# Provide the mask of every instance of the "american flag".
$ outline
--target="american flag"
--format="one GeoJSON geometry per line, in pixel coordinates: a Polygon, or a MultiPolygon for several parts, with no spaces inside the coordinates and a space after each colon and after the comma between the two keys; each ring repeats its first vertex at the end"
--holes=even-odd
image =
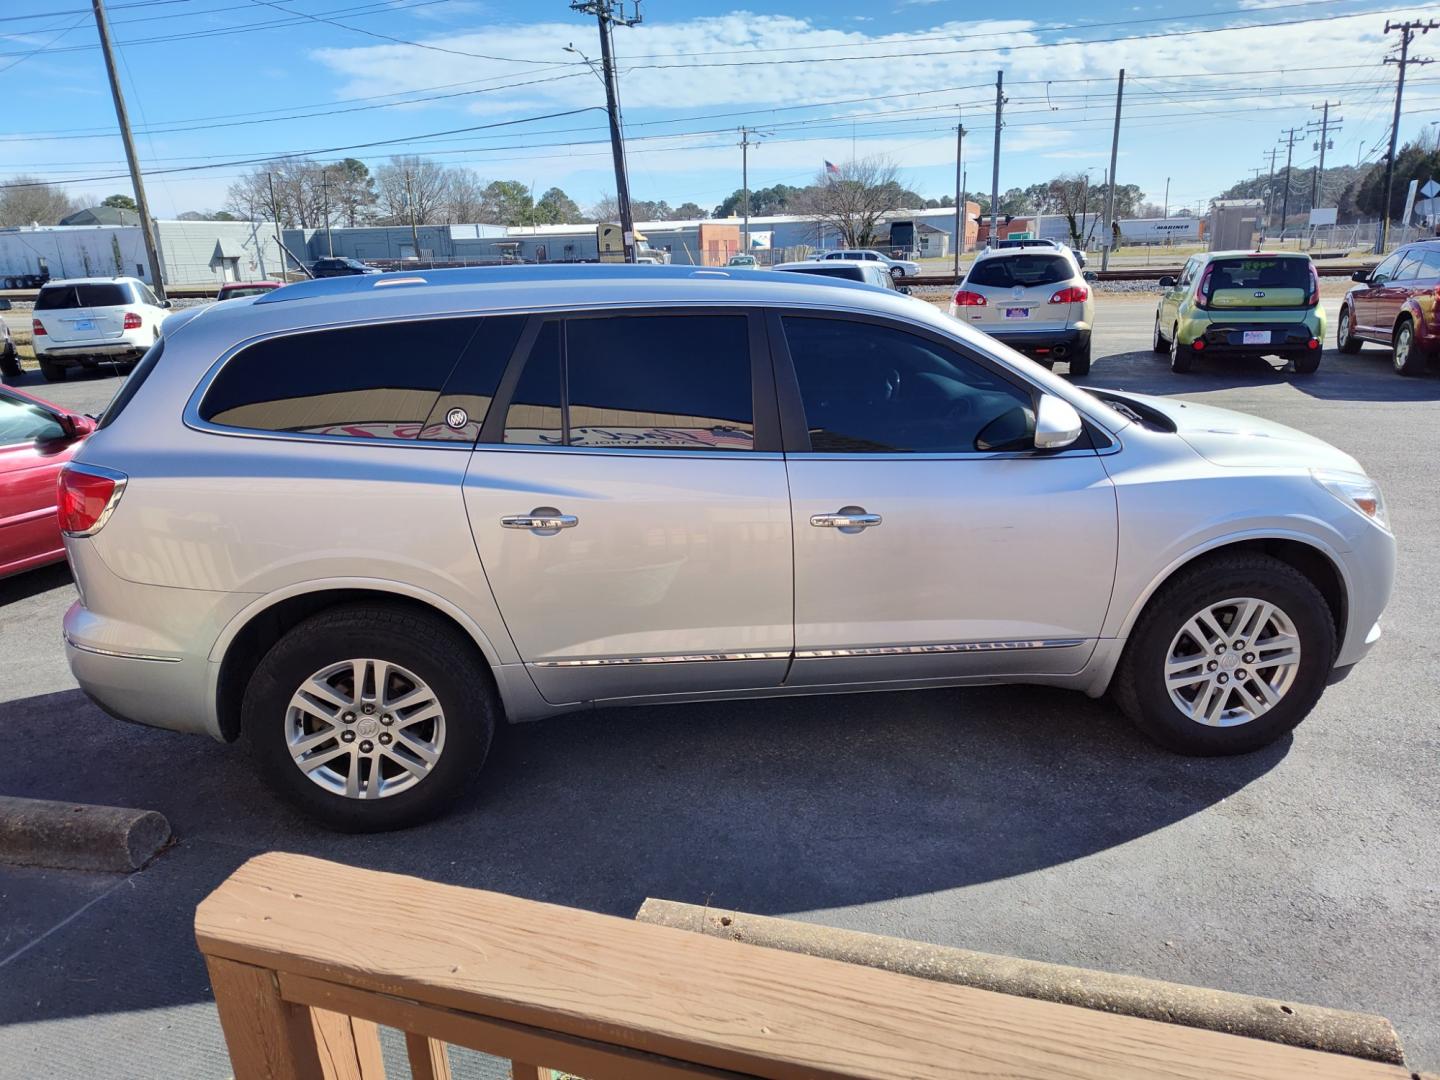
{"type": "Polygon", "coordinates": [[[826,173],[832,175],[840,175],[841,171],[839,167],[833,163],[825,159],[824,164],[826,173]]]}

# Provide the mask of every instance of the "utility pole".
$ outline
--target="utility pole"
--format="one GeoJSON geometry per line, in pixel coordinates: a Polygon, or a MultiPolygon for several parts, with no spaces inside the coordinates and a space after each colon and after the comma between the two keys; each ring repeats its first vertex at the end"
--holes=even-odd
{"type": "Polygon", "coordinates": [[[742,236],[744,253],[749,254],[751,249],[749,220],[750,216],[750,201],[748,183],[748,160],[749,132],[748,128],[742,126],[741,130],[742,166],[742,199],[743,221],[742,236]]]}
{"type": "Polygon", "coordinates": [[[1409,45],[1414,39],[1416,30],[1425,35],[1432,29],[1440,29],[1440,23],[1433,19],[1424,22],[1413,20],[1393,24],[1387,20],[1384,31],[1388,35],[1393,29],[1401,32],[1400,57],[1385,57],[1384,63],[1394,63],[1398,65],[1398,79],[1386,167],[1382,216],[1375,249],[1376,254],[1383,254],[1387,242],[1393,193],[1394,171],[1406,69],[1410,64],[1425,65],[1434,62],[1428,58],[1411,58],[1408,54],[1409,45]]]}
{"type": "Polygon", "coordinates": [[[1003,93],[1003,71],[997,72],[994,136],[991,210],[991,220],[987,243],[989,247],[994,247],[998,240],[998,202],[1001,136],[1003,117],[1003,107],[1005,100],[1003,93]]]}
{"type": "Polygon", "coordinates": [[[1278,146],[1271,148],[1269,152],[1269,181],[1266,189],[1265,208],[1265,222],[1267,231],[1273,223],[1272,217],[1274,186],[1274,176],[1275,162],[1278,152],[1278,146]]]}
{"type": "Polygon", "coordinates": [[[333,247],[333,237],[331,231],[331,217],[328,202],[328,166],[322,168],[322,190],[323,210],[325,217],[328,256],[333,258],[334,254],[333,247]]]}
{"type": "Polygon", "coordinates": [[[1171,182],[1171,178],[1167,176],[1165,186],[1165,192],[1162,212],[1162,216],[1164,219],[1168,219],[1168,196],[1171,182]]]}
{"type": "Polygon", "coordinates": [[[412,187],[412,178],[408,167],[405,176],[407,204],[412,234],[412,242],[415,260],[419,260],[421,256],[416,219],[412,187]]]}
{"type": "Polygon", "coordinates": [[[1301,129],[1293,127],[1287,131],[1287,160],[1285,172],[1285,185],[1282,203],[1282,212],[1280,226],[1280,238],[1283,242],[1284,231],[1288,214],[1288,203],[1290,191],[1291,171],[1291,166],[1293,154],[1293,147],[1295,136],[1301,129]]]}
{"type": "Polygon", "coordinates": [[[93,12],[129,170],[131,176],[153,290],[161,300],[166,300],[166,291],[162,278],[159,251],[129,122],[127,109],[115,64],[107,20],[102,0],[91,0],[93,12]]]}
{"type": "Polygon", "coordinates": [[[955,245],[953,255],[954,272],[958,283],[961,253],[966,241],[966,221],[964,201],[963,154],[963,139],[965,132],[962,113],[957,129],[955,219],[955,245]]]}
{"type": "Polygon", "coordinates": [[[1124,69],[1120,69],[1118,81],[1112,144],[1105,204],[1105,235],[1102,248],[1102,270],[1108,270],[1109,258],[1115,235],[1114,208],[1116,185],[1115,181],[1125,74],[1124,69]]]}
{"type": "MultiPolygon", "coordinates": [[[[1317,146],[1319,153],[1318,163],[1312,174],[1312,182],[1311,205],[1312,209],[1319,207],[1321,199],[1325,157],[1328,146],[1328,138],[1332,125],[1328,115],[1331,106],[1339,106],[1341,102],[1330,103],[1328,99],[1320,105],[1312,105],[1312,109],[1322,109],[1322,117],[1318,125],[1319,138],[1317,146]]],[[[1333,126],[1337,131],[1344,118],[1337,118],[1333,126]]],[[[1316,122],[1312,120],[1308,126],[1312,132],[1317,130],[1316,122]]]]}
{"type": "Polygon", "coordinates": [[[267,172],[267,178],[275,230],[275,235],[279,254],[281,274],[281,279],[283,282],[288,271],[286,259],[286,251],[281,230],[280,219],[278,208],[278,203],[276,199],[272,172],[267,172]]]}
{"type": "Polygon", "coordinates": [[[601,47],[603,79],[605,85],[612,152],[625,263],[636,262],[636,242],[620,117],[618,82],[612,50],[612,26],[616,23],[630,28],[641,21],[637,0],[633,1],[633,15],[627,18],[624,14],[624,0],[572,0],[570,9],[597,17],[601,47]]]}

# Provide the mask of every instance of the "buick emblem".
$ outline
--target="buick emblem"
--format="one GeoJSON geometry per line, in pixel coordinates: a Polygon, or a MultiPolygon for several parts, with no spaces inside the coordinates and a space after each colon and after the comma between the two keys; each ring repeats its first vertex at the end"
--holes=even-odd
{"type": "Polygon", "coordinates": [[[468,413],[463,409],[458,407],[449,410],[446,416],[446,422],[449,427],[456,430],[463,429],[468,422],[468,413]]]}

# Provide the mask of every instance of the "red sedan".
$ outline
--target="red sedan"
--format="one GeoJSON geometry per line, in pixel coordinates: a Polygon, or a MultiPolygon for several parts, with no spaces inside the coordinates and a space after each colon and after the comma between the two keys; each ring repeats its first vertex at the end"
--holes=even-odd
{"type": "Polygon", "coordinates": [[[0,385],[0,578],[65,558],[57,514],[57,486],[60,471],[95,426],[93,421],[11,387],[0,385]]]}

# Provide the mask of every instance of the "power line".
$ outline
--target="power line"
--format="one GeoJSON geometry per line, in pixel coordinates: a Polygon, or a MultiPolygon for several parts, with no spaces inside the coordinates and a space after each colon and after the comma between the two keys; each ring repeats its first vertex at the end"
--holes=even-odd
{"type": "MultiPolygon", "coordinates": [[[[69,9],[62,11],[53,11],[0,17],[0,22],[6,22],[36,19],[45,19],[70,15],[80,15],[88,18],[92,12],[88,9],[69,9]]],[[[140,0],[135,2],[113,5],[111,10],[117,10],[179,4],[195,2],[195,0],[140,0]]]]}

